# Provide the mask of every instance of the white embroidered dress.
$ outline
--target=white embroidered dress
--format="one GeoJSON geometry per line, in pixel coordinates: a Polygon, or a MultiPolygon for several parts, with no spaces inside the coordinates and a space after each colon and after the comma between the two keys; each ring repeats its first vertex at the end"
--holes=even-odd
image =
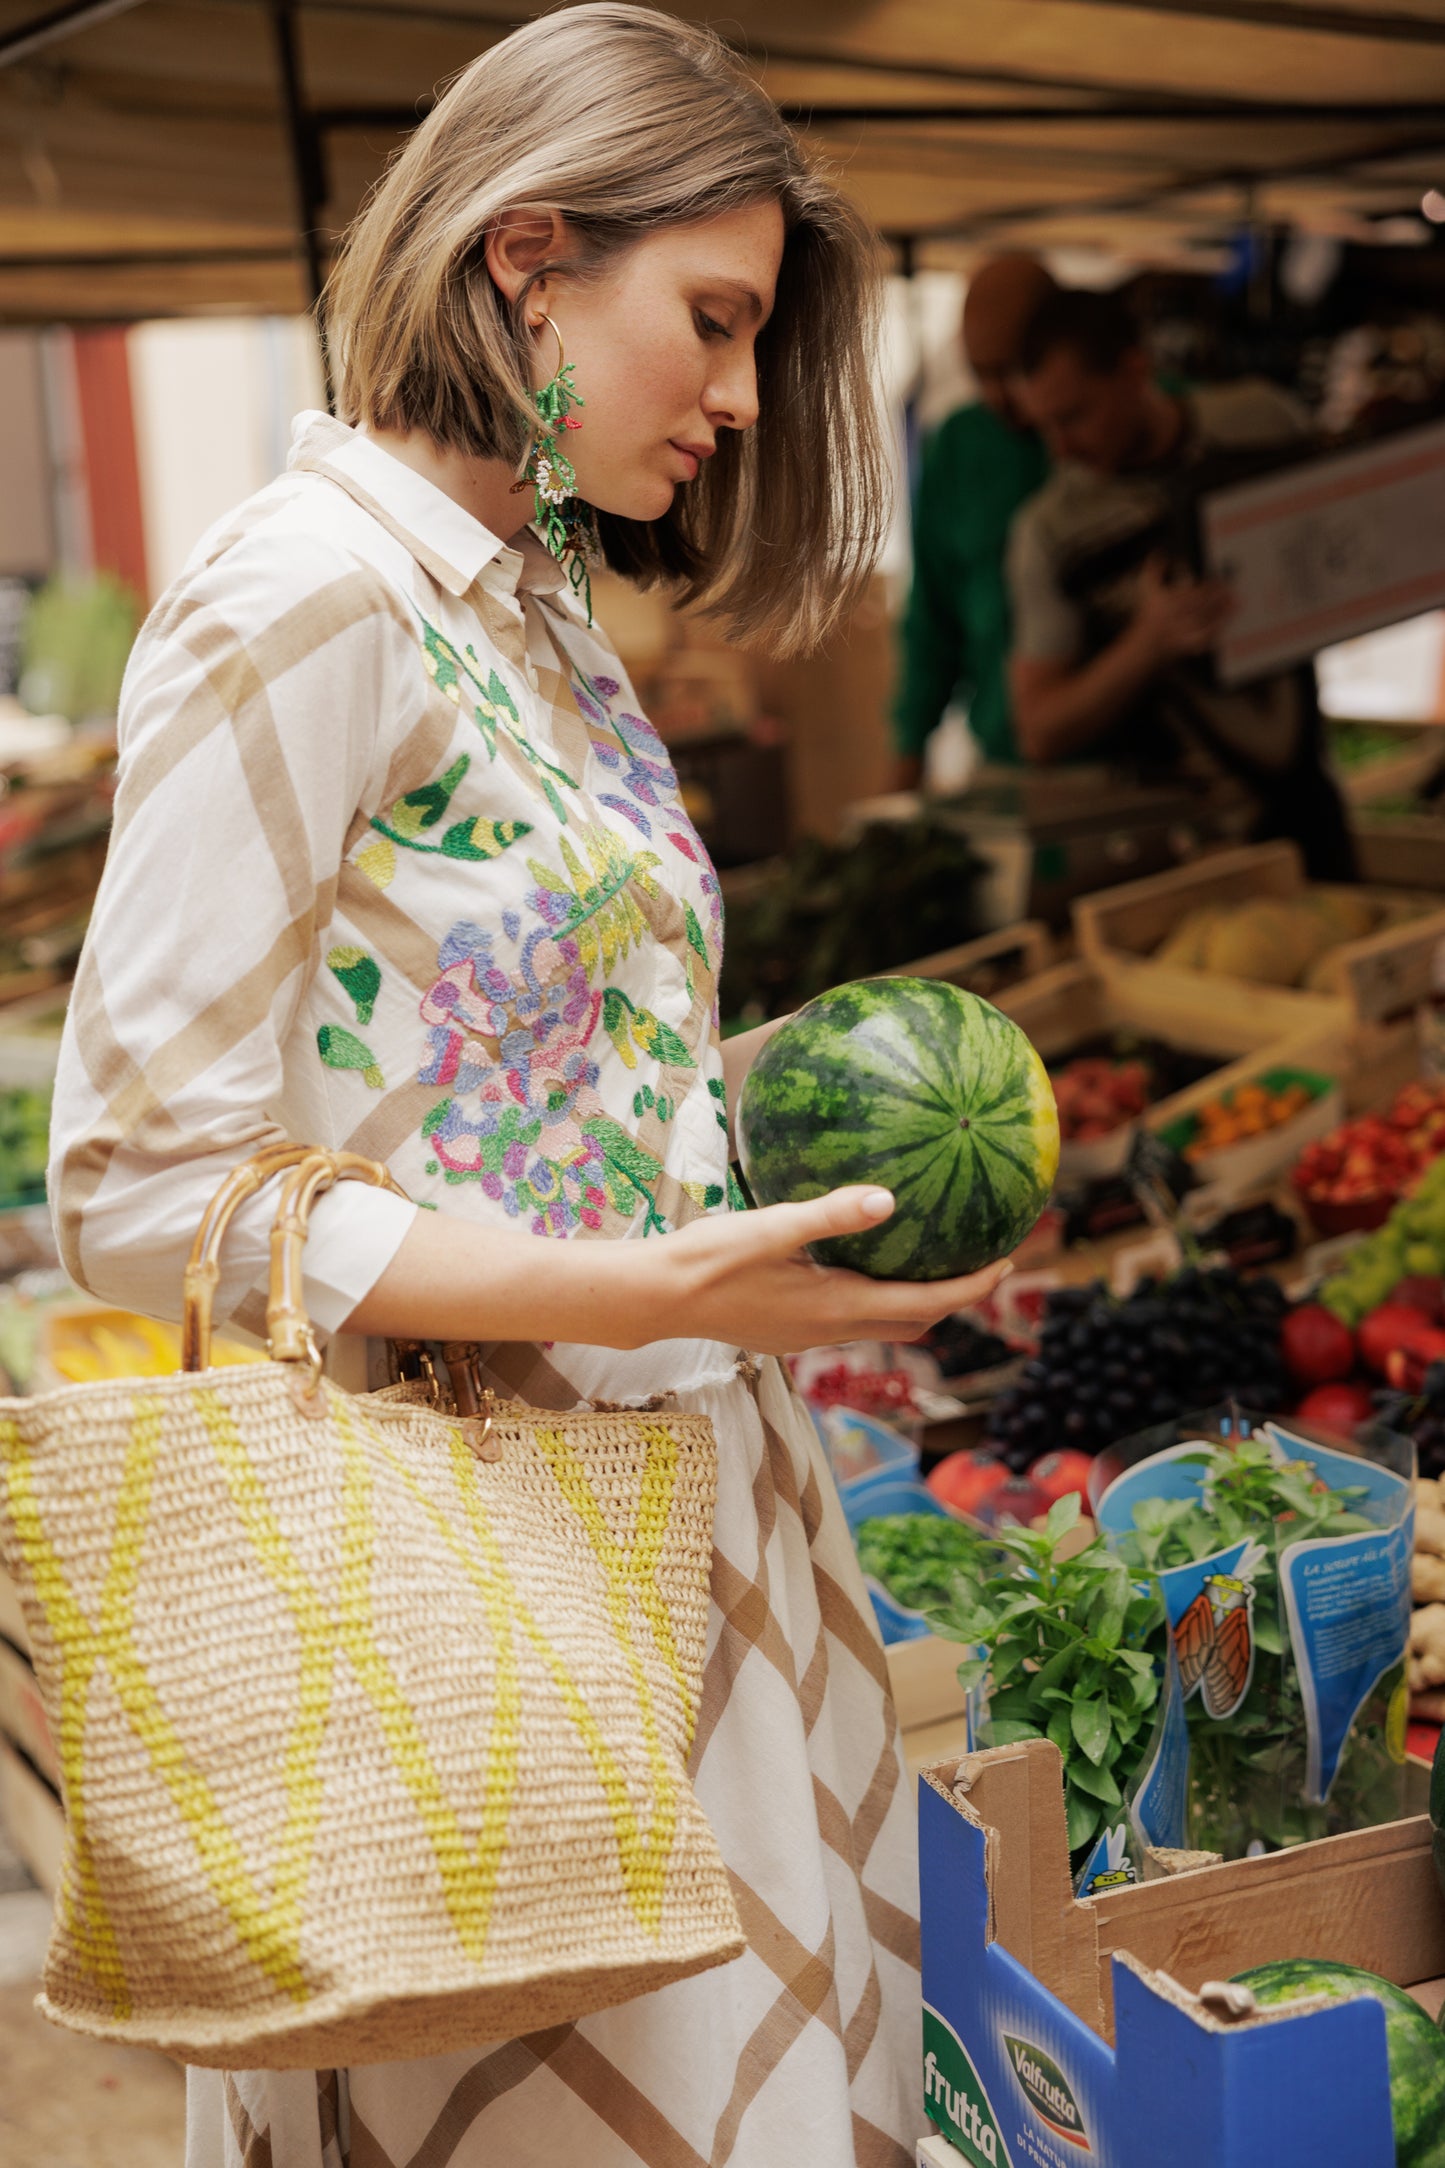
{"type": "MultiPolygon", "coordinates": [[[[420,1207],[562,1239],[649,1239],[730,1201],[715,996],[722,933],[718,886],[658,740],[635,710],[621,669],[534,537],[513,550],[373,443],[319,414],[301,418],[288,474],[211,532],[142,631],[125,684],[115,839],[72,1005],[55,1106],[52,1193],[68,1268],[103,1298],[174,1316],[185,1252],[203,1209],[230,1164],[285,1136],[386,1160],[413,1203],[348,1185],[320,1201],[306,1260],[310,1314],[333,1333],[384,1270],[420,1207]]],[[[553,1407],[666,1393],[713,1418],[721,1448],[713,1600],[692,1770],[731,1871],[749,1948],[735,1964],[573,2025],[444,2057],[318,2074],[192,2073],[188,2168],[783,2168],[907,2168],[921,2123],[912,1816],[880,1649],[838,1501],[812,1431],[780,1368],[710,1342],[665,1341],[626,1354],[580,1346],[488,1348],[487,1374],[507,1391],[553,1407]]],[[[256,1323],[270,1198],[237,1222],[216,1309],[256,1323]]]]}

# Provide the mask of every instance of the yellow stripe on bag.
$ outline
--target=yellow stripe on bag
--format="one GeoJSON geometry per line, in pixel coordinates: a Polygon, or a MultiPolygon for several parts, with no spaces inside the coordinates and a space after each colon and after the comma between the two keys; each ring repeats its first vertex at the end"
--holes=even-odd
{"type": "Polygon", "coordinates": [[[287,1742],[282,1777],[286,1808],[278,1850],[273,1900],[267,1914],[269,1928],[299,1962],[305,1891],[324,1802],[324,1788],[316,1771],[331,1710],[336,1640],[335,1625],[292,1553],[245,1450],[233,1417],[216,1391],[202,1390],[194,1396],[236,1510],[260,1565],[288,1605],[300,1645],[297,1717],[287,1742]]]}
{"type": "Polygon", "coordinates": [[[89,1971],[117,2019],[132,2015],[132,2001],[121,1956],[100,1888],[88,1834],[83,1762],[85,1714],[91,1680],[101,1653],[98,1638],[70,1593],[61,1564],[44,1532],[29,1454],[16,1422],[0,1424],[0,1454],[7,1467],[7,1504],[10,1522],[37,1601],[41,1606],[60,1664],[60,1714],[57,1735],[67,1819],[66,1871],[58,1898],[79,1962],[89,1971]]]}
{"type": "Polygon", "coordinates": [[[121,1706],[188,1827],[206,1878],[227,1912],[248,1955],[274,1984],[298,2002],[310,1993],[300,1962],[295,1936],[260,1899],[242,1853],[206,1778],[190,1764],[183,1742],[165,1712],[134,1648],[132,1609],[161,1425],[158,1401],[133,1402],[134,1424],[117,1503],[116,1543],[101,1599],[100,1640],[121,1706]]]}
{"type": "Polygon", "coordinates": [[[451,1432],[453,1463],[462,1504],[483,1557],[479,1560],[464,1549],[444,1515],[424,1496],[407,1469],[369,1423],[365,1427],[375,1447],[429,1518],[480,1592],[495,1588],[509,1614],[542,1658],[594,1767],[613,1821],[625,1893],[641,1921],[655,1932],[661,1906],[661,1879],[651,1859],[652,1847],[643,1847],[621,1768],[581,1691],[516,1590],[482,1504],[477,1467],[459,1432],[451,1432]]]}
{"type": "MultiPolygon", "coordinates": [[[[643,1925],[654,1931],[659,1926],[665,1889],[665,1867],[676,1833],[678,1786],[660,1743],[651,1689],[632,1638],[628,1593],[635,1586],[634,1565],[638,1539],[656,1546],[666,1527],[674,1483],[677,1453],[675,1443],[664,1427],[656,1424],[646,1430],[647,1447],[640,1484],[636,1539],[625,1552],[610,1535],[582,1463],[561,1432],[538,1428],[536,1435],[563,1496],[577,1516],[604,1575],[608,1609],[619,1648],[633,1680],[654,1787],[654,1807],[651,1834],[629,1893],[643,1925]]],[[[685,1708],[689,1698],[671,1647],[663,1649],[685,1708]]],[[[638,1585],[637,1592],[646,1608],[645,1591],[638,1585]]]]}

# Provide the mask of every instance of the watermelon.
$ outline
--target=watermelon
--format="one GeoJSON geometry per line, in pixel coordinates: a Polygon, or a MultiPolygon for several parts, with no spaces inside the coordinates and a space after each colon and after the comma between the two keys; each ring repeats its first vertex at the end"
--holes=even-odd
{"type": "MultiPolygon", "coordinates": [[[[1437,1739],[1433,1760],[1429,1802],[1429,1816],[1432,1827],[1432,1850],[1436,1879],[1445,1900],[1445,1727],[1437,1739]]],[[[1442,2007],[1442,2023],[1445,2023],[1445,2007],[1442,2007]]]]}
{"type": "Polygon", "coordinates": [[[1397,2168],[1445,2168],[1445,2039],[1420,2006],[1402,1988],[1365,1970],[1342,1964],[1297,1959],[1270,1963],[1234,1975],[1237,1982],[1251,1989],[1260,2005],[1273,2006],[1313,1995],[1344,1999],[1368,1993],[1384,2005],[1397,2168]]]}
{"type": "Polygon", "coordinates": [[[971,1272],[1013,1251],[1034,1224],[1048,1200],[1058,1163],[1060,1127],[1044,1064],[1019,1027],[985,1000],[939,980],[881,976],[846,985],[808,1002],[769,1039],[745,1080],[738,1111],[739,1158],[758,1204],[807,1200],[847,1184],[882,1185],[896,1196],[896,1212],[880,1227],[812,1244],[817,1260],[885,1279],[934,1280],[971,1272]]]}

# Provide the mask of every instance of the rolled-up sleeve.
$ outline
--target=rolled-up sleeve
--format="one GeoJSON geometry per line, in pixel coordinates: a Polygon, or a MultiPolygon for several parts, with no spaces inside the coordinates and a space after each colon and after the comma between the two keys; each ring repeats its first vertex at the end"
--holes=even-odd
{"type": "MultiPolygon", "coordinates": [[[[113,841],[70,1007],[54,1100],[49,1187],[61,1254],[70,1276],[101,1299],[164,1318],[179,1316],[184,1263],[204,1210],[228,1172],[263,1146],[319,1139],[289,1135],[283,1120],[286,1051],[315,975],[349,836],[384,782],[388,752],[422,698],[414,635],[401,597],[369,566],[307,533],[279,534],[273,522],[263,540],[241,540],[188,571],[157,607],[137,641],[121,700],[119,773],[113,841]]],[[[314,1323],[335,1332],[387,1267],[414,1219],[415,1205],[350,1182],[320,1200],[306,1252],[305,1297],[314,1323]]],[[[238,1213],[223,1255],[216,1317],[232,1316],[264,1280],[274,1183],[238,1213]]]]}

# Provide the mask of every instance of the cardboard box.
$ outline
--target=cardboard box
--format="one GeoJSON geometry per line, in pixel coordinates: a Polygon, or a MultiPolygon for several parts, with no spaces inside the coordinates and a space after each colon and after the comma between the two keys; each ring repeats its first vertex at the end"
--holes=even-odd
{"type": "MultiPolygon", "coordinates": [[[[1310,1957],[1354,1964],[1410,1988],[1433,2016],[1445,1984],[1445,1906],[1433,1875],[1430,1823],[1422,1816],[1265,1856],[1166,1875],[1078,1903],[1071,1894],[1058,1750],[1037,1740],[927,1767],[919,1784],[927,2113],[970,2168],[1064,2168],[1080,2162],[1127,2168],[1395,2168],[1383,2010],[1372,1998],[1291,2006],[1228,2023],[1199,2001],[1201,1987],[1271,1958],[1310,1957]]],[[[919,2159],[937,2168],[948,2156],[923,2151],[919,2159]]]]}

